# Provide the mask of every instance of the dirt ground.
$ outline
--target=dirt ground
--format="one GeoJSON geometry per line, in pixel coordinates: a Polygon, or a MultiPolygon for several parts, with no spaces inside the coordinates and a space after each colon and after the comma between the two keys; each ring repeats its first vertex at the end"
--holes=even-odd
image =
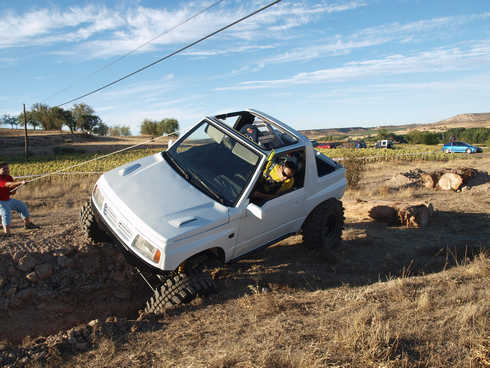
{"type": "MultiPolygon", "coordinates": [[[[471,159],[443,162],[381,163],[369,165],[359,189],[348,189],[344,198],[347,215],[342,245],[335,252],[306,251],[300,235],[289,238],[261,252],[240,261],[217,269],[215,273],[219,293],[205,300],[194,303],[189,312],[212,308],[214,316],[231,301],[245,301],[251,295],[270,292],[283,298],[297,296],[300,300],[315,292],[342,293],[346,288],[352,290],[401,277],[427,276],[461,265],[489,248],[490,242],[490,155],[486,154],[471,159]],[[379,199],[430,201],[437,211],[426,228],[408,228],[381,224],[366,220],[361,221],[354,215],[349,215],[348,206],[358,199],[366,200],[379,199]],[[424,170],[461,166],[476,168],[481,173],[468,188],[460,192],[447,192],[418,188],[388,188],[385,182],[396,174],[419,168],[424,170]]],[[[127,341],[146,331],[165,331],[166,322],[151,320],[135,322],[151,291],[126,263],[114,246],[109,243],[93,245],[87,243],[78,225],[79,208],[87,200],[96,176],[48,179],[23,188],[16,196],[28,204],[34,222],[42,227],[38,230],[25,231],[18,216],[13,215],[13,236],[0,240],[0,365],[21,366],[38,361],[57,367],[80,356],[94,348],[87,336],[88,326],[104,323],[106,333],[127,341]],[[62,346],[55,355],[55,360],[46,360],[53,346],[62,346]]],[[[103,354],[104,346],[99,344],[94,354],[103,354]]],[[[120,366],[140,366],[127,360],[120,366]]],[[[107,367],[113,363],[96,360],[107,367]]]]}

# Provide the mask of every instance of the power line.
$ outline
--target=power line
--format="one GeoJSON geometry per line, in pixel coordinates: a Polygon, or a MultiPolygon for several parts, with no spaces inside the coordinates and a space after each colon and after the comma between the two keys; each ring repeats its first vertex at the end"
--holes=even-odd
{"type": "Polygon", "coordinates": [[[241,22],[255,15],[276,4],[282,0],[275,0],[267,5],[227,25],[187,45],[157,60],[141,68],[118,79],[94,90],[56,106],[59,107],[78,100],[93,94],[111,86],[140,72],[177,54],[207,39],[231,27],[236,24],[241,22]]]}
{"type": "MultiPolygon", "coordinates": [[[[224,1],[225,0],[218,0],[209,6],[194,14],[188,18],[174,26],[162,32],[156,36],[140,45],[134,49],[123,55],[116,58],[112,61],[91,73],[84,78],[89,78],[98,73],[106,69],[130,55],[145,46],[164,35],[167,34],[207,11],[213,7],[224,1]]],[[[52,94],[43,100],[47,101],[52,98],[73,87],[76,83],[75,81],[69,85],[61,90],[52,94]]]]}

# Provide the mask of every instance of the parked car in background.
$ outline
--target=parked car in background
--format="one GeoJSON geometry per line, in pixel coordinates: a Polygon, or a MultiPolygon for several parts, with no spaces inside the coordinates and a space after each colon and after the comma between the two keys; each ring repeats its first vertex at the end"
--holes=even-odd
{"type": "Polygon", "coordinates": [[[342,145],[342,143],[338,142],[330,142],[326,143],[319,143],[316,148],[333,149],[338,147],[342,145]]]}
{"type": "Polygon", "coordinates": [[[448,153],[467,153],[469,154],[482,152],[482,148],[474,146],[464,142],[454,141],[456,142],[450,142],[443,145],[442,150],[443,152],[448,153]]]}
{"type": "Polygon", "coordinates": [[[376,142],[375,147],[376,148],[387,148],[392,149],[394,148],[394,144],[393,144],[392,140],[380,140],[376,142]]]}
{"type": "Polygon", "coordinates": [[[353,149],[367,148],[367,146],[364,140],[352,140],[354,141],[350,141],[343,143],[343,147],[346,148],[355,148],[353,149]]]}

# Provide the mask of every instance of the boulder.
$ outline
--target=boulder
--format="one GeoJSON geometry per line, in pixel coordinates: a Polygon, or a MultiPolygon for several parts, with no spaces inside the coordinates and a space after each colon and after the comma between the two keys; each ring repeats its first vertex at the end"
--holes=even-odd
{"type": "Polygon", "coordinates": [[[463,179],[460,175],[453,173],[444,173],[440,178],[437,184],[437,188],[443,190],[450,190],[457,191],[463,184],[463,179]]]}
{"type": "Polygon", "coordinates": [[[437,183],[437,179],[435,175],[428,173],[422,173],[421,176],[421,184],[426,188],[431,189],[435,187],[437,183]]]}
{"type": "Polygon", "coordinates": [[[365,221],[369,219],[391,225],[400,224],[409,227],[422,227],[427,225],[431,216],[433,215],[434,209],[432,203],[423,203],[397,202],[377,200],[371,201],[358,201],[354,202],[348,201],[344,201],[345,213],[347,217],[361,221],[365,221]]]}
{"type": "Polygon", "coordinates": [[[432,204],[427,205],[421,204],[412,206],[408,205],[400,207],[397,212],[398,218],[401,224],[408,227],[423,227],[428,224],[429,220],[433,213],[433,208],[432,204]]]}

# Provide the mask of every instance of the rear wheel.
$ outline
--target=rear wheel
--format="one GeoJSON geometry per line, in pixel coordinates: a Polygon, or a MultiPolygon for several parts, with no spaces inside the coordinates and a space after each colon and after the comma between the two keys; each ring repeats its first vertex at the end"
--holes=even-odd
{"type": "Polygon", "coordinates": [[[188,271],[177,273],[163,282],[160,286],[156,288],[152,297],[146,302],[145,313],[162,313],[166,309],[181,304],[188,303],[194,299],[199,295],[205,296],[215,291],[216,287],[214,281],[208,273],[195,270],[188,271]]]}
{"type": "Polygon", "coordinates": [[[90,241],[95,243],[100,242],[109,241],[110,237],[102,230],[99,228],[95,218],[90,199],[82,207],[80,211],[80,225],[82,230],[90,241]]]}
{"type": "Polygon", "coordinates": [[[472,152],[470,148],[469,147],[466,151],[467,154],[471,154],[472,152]]]}
{"type": "Polygon", "coordinates": [[[342,202],[334,198],[332,198],[318,205],[310,214],[303,225],[303,241],[307,247],[312,248],[335,249],[341,242],[341,237],[345,222],[344,213],[342,202]]]}

